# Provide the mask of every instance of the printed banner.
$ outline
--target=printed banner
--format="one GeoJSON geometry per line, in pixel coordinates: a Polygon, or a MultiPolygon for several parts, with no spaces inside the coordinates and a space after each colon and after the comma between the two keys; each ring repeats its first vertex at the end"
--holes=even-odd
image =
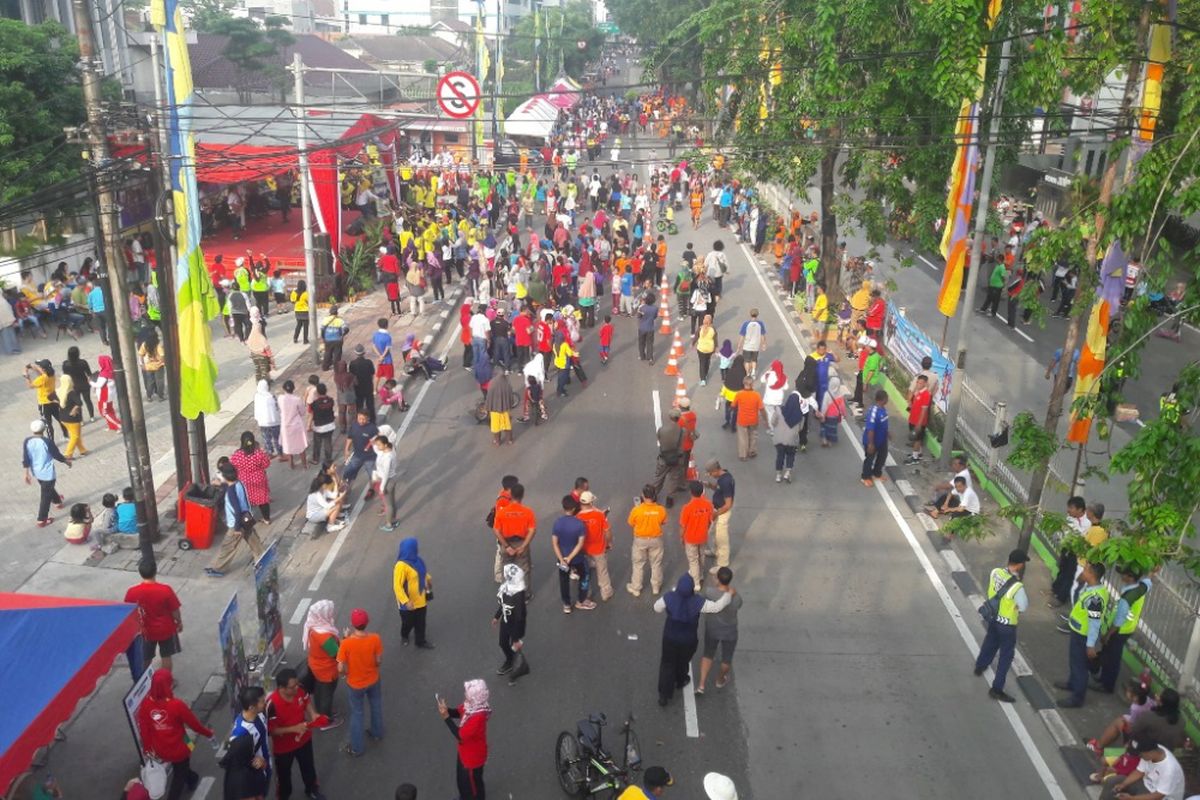
{"type": "Polygon", "coordinates": [[[241,689],[249,685],[247,663],[239,618],[238,598],[235,592],[220,619],[218,629],[219,640],[226,677],[226,691],[231,710],[231,719],[241,713],[238,699],[241,689]]]}
{"type": "Polygon", "coordinates": [[[269,664],[282,656],[284,645],[283,627],[279,602],[278,540],[275,540],[264,552],[255,565],[254,570],[257,612],[259,621],[258,644],[258,652],[269,664]]]}
{"type": "Polygon", "coordinates": [[[884,334],[885,346],[888,354],[901,364],[913,376],[922,371],[920,362],[927,356],[933,360],[931,371],[936,377],[936,385],[931,388],[934,406],[944,414],[947,410],[954,371],[953,362],[943,355],[935,344],[920,328],[900,314],[893,303],[888,303],[884,334]]]}
{"type": "Polygon", "coordinates": [[[142,703],[148,695],[152,676],[156,670],[154,666],[148,666],[126,695],[124,699],[124,707],[140,757],[144,755],[144,747],[141,739],[140,730],[137,722],[138,712],[142,703]]]}

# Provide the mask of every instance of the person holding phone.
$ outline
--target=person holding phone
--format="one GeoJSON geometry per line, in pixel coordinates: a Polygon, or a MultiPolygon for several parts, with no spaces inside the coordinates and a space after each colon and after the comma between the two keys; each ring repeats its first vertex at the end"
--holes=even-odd
{"type": "Polygon", "coordinates": [[[483,800],[485,793],[483,770],[488,756],[487,737],[487,726],[491,712],[488,687],[483,679],[474,679],[464,682],[464,703],[452,709],[440,695],[435,694],[438,712],[457,742],[456,779],[460,800],[483,800]]]}

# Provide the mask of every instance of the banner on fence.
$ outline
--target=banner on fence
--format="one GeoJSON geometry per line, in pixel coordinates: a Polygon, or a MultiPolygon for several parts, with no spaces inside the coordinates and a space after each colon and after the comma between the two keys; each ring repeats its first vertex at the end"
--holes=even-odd
{"type": "Polygon", "coordinates": [[[256,592],[256,601],[259,624],[258,639],[258,653],[270,664],[282,655],[284,644],[279,591],[278,549],[276,540],[264,552],[255,565],[254,571],[256,592]]]}
{"type": "Polygon", "coordinates": [[[932,387],[934,404],[943,414],[947,410],[955,366],[924,333],[920,328],[900,314],[894,303],[888,303],[884,335],[885,345],[888,354],[914,376],[922,371],[921,362],[927,356],[933,360],[931,371],[936,377],[936,386],[932,387]]]}
{"type": "Polygon", "coordinates": [[[226,680],[226,691],[232,713],[231,719],[241,713],[239,698],[241,690],[249,684],[247,664],[239,618],[238,600],[235,592],[220,619],[218,629],[219,639],[226,680]]]}

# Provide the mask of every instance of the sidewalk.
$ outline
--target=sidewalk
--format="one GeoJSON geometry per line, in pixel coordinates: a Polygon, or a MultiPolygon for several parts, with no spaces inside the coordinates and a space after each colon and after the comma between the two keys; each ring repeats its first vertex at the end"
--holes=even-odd
{"type": "MultiPolygon", "coordinates": [[[[1018,650],[1005,687],[1013,695],[1017,687],[1041,718],[1057,745],[1063,758],[1088,796],[1099,797],[1099,787],[1089,784],[1088,775],[1099,767],[1099,762],[1082,744],[1100,733],[1109,722],[1127,711],[1127,704],[1121,702],[1121,694],[1107,695],[1090,690],[1082,709],[1059,710],[1055,701],[1065,693],[1053,688],[1053,683],[1067,678],[1067,636],[1058,631],[1059,615],[1067,609],[1048,609],[1046,595],[1053,577],[1045,561],[1033,552],[1024,580],[1029,598],[1029,610],[1021,615],[1018,650]]],[[[984,491],[979,492],[984,514],[990,515],[1002,532],[981,541],[947,543],[936,521],[921,509],[932,495],[932,485],[946,477],[930,465],[928,453],[925,462],[914,466],[899,466],[895,457],[904,451],[898,444],[888,457],[887,474],[923,527],[931,543],[949,567],[953,581],[974,608],[983,603],[980,587],[993,567],[1004,564],[1018,532],[1011,524],[995,517],[999,505],[984,491]]],[[[816,341],[811,317],[791,311],[800,336],[811,346],[816,341]]],[[[788,295],[762,256],[757,261],[781,298],[788,295]]],[[[837,367],[845,387],[853,385],[854,365],[843,363],[837,367]]],[[[1120,683],[1130,676],[1127,656],[1120,683]]],[[[978,691],[986,692],[990,685],[981,677],[978,691]]],[[[856,433],[860,435],[858,420],[848,419],[856,433]]],[[[895,444],[903,439],[893,436],[895,444]]]]}
{"type": "MultiPolygon", "coordinates": [[[[235,591],[239,595],[241,626],[248,656],[258,651],[252,564],[242,559],[222,580],[204,576],[220,538],[211,550],[179,550],[178,531],[173,529],[174,475],[166,415],[153,403],[156,419],[149,424],[152,454],[162,454],[155,474],[164,533],[155,547],[160,577],[174,588],[183,603],[183,653],[175,658],[176,695],[191,702],[202,719],[215,709],[211,723],[224,728],[223,671],[217,640],[217,622],[235,591]]],[[[45,771],[55,775],[68,798],[100,796],[97,786],[110,796],[117,796],[124,781],[135,774],[137,761],[126,728],[121,700],[130,687],[127,664],[120,657],[89,699],[79,705],[72,720],[62,727],[66,736],[45,755],[45,771]],[[95,741],[116,736],[115,758],[96,760],[95,741]]],[[[138,551],[122,550],[108,556],[92,557],[89,547],[64,544],[57,524],[35,533],[54,541],[27,548],[21,560],[10,559],[4,568],[21,592],[97,598],[120,598],[137,580],[138,551]]],[[[289,469],[284,462],[275,461],[271,468],[272,524],[258,526],[264,546],[279,539],[281,595],[308,581],[329,541],[303,535],[303,502],[314,469],[289,469]]],[[[210,462],[236,448],[242,430],[258,431],[253,416],[254,380],[248,357],[243,365],[227,363],[240,346],[228,339],[215,342],[224,361],[218,386],[222,399],[223,411],[209,419],[210,462]]],[[[428,345],[449,324],[457,327],[456,306],[463,284],[449,286],[445,305],[426,304],[426,314],[415,320],[410,313],[390,320],[389,330],[399,342],[411,331],[428,345]]],[[[104,468],[91,469],[102,456],[94,456],[79,462],[89,468],[86,481],[66,485],[63,493],[102,492],[124,484],[124,451],[115,433],[102,447],[111,454],[104,468]]],[[[381,290],[340,309],[352,328],[344,349],[351,358],[355,344],[369,344],[378,318],[387,315],[387,302],[381,290]]],[[[313,368],[307,347],[293,345],[289,342],[278,354],[275,386],[290,378],[299,386],[315,372],[331,383],[331,375],[313,368]]],[[[197,746],[193,766],[203,774],[216,774],[206,743],[197,746]]],[[[269,334],[278,344],[283,324],[269,325],[269,334]]],[[[26,522],[19,536],[31,537],[32,523],[26,522]]],[[[65,477],[79,477],[79,464],[70,472],[65,477]]]]}

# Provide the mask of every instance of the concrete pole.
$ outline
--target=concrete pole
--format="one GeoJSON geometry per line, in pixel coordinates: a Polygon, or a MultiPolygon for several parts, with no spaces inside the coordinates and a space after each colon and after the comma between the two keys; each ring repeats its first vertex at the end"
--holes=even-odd
{"type": "Polygon", "coordinates": [[[309,167],[304,116],[304,105],[305,101],[303,77],[304,69],[301,55],[297,52],[293,55],[294,89],[296,108],[294,112],[296,116],[299,172],[306,284],[308,289],[309,305],[309,327],[310,343],[314,366],[320,365],[319,346],[319,331],[317,323],[317,297],[314,247],[312,227],[311,186],[311,178],[309,167]]]}
{"type": "Polygon", "coordinates": [[[962,385],[967,373],[967,356],[977,284],[982,266],[980,262],[990,200],[990,193],[997,148],[995,141],[999,133],[1006,77],[1009,70],[1012,38],[1006,36],[1003,42],[997,79],[993,89],[992,108],[978,198],[976,206],[974,233],[969,263],[968,281],[960,312],[955,365],[938,463],[941,469],[948,469],[962,400],[962,385]]]}

